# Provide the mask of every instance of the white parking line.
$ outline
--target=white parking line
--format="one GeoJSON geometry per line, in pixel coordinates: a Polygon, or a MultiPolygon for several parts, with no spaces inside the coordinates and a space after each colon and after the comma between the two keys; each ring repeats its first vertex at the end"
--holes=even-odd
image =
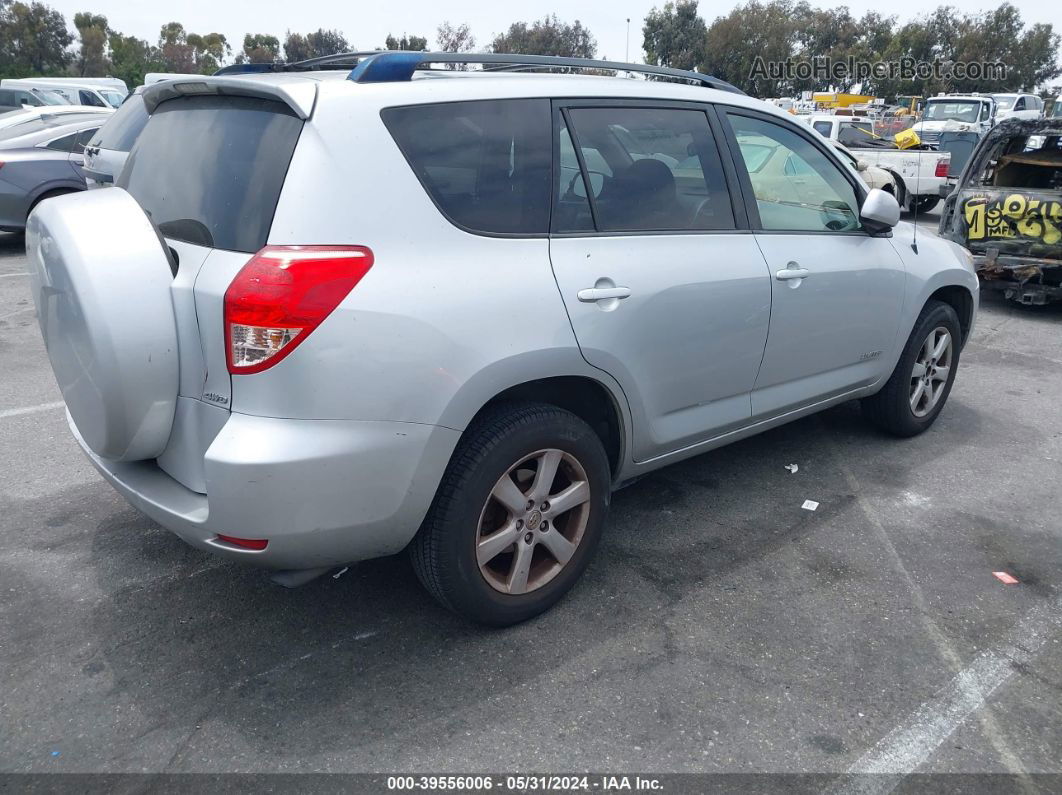
{"type": "Polygon", "coordinates": [[[22,276],[28,276],[30,272],[13,272],[15,273],[0,274],[0,278],[8,278],[22,276]]]}
{"type": "Polygon", "coordinates": [[[832,792],[868,795],[884,795],[898,786],[904,777],[917,769],[1002,685],[1014,675],[1017,669],[1031,661],[1053,632],[1062,627],[1062,596],[1031,610],[1023,620],[1007,633],[1002,644],[978,655],[971,664],[962,670],[931,700],[924,703],[850,767],[847,773],[853,776],[832,792]]]}
{"type": "Polygon", "coordinates": [[[65,406],[64,401],[56,401],[28,407],[4,410],[0,410],[0,419],[42,412],[65,406]]]}

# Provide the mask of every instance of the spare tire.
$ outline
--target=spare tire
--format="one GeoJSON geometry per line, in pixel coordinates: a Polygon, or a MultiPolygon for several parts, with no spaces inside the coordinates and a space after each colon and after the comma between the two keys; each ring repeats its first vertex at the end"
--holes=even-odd
{"type": "Polygon", "coordinates": [[[54,374],[73,421],[89,448],[101,457],[120,462],[155,458],[163,452],[170,434],[177,400],[179,369],[176,326],[169,288],[173,277],[162,239],[135,199],[118,187],[54,197],[36,207],[28,219],[26,241],[32,289],[40,326],[54,374]]]}

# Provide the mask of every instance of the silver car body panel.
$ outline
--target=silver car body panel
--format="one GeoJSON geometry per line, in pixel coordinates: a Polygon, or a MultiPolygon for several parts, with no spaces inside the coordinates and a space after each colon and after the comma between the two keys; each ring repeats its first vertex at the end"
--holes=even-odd
{"type": "Polygon", "coordinates": [[[504,237],[469,233],[448,222],[430,199],[379,117],[382,109],[396,105],[501,98],[581,97],[680,100],[754,108],[794,125],[791,117],[746,96],[661,82],[562,75],[423,75],[404,83],[354,84],[340,72],[175,80],[144,90],[145,103],[162,102],[183,83],[201,84],[216,92],[280,98],[306,120],[268,234],[269,245],[362,245],[372,249],[376,263],[358,285],[291,355],[259,374],[228,376],[222,312],[226,288],[251,255],[166,240],[180,264],[169,290],[181,359],[172,434],[158,460],[116,463],[89,452],[93,464],[132,503],[195,546],[267,567],[308,569],[399,551],[417,531],[460,436],[487,402],[513,387],[560,375],[590,380],[605,389],[617,414],[623,443],[615,483],[879,388],[893,368],[918,312],[936,288],[959,285],[977,295],[972,267],[956,245],[923,237],[914,253],[904,223],[889,238],[864,235],[778,235],[737,232],[573,237],[504,237]],[[613,305],[580,302],[576,294],[603,279],[631,288],[632,296],[613,305]],[[265,551],[238,549],[217,541],[217,533],[270,540],[265,551]],[[794,258],[812,271],[799,285],[773,277],[794,258]]]}

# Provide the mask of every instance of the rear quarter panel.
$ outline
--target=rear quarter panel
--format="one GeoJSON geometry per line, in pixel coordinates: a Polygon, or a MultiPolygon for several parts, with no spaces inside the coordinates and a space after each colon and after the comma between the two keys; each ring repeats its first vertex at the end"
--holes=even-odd
{"type": "Polygon", "coordinates": [[[463,430],[483,405],[506,388],[543,377],[565,375],[589,376],[605,384],[622,407],[626,404],[617,385],[582,359],[552,272],[547,238],[493,237],[466,232],[449,222],[434,205],[381,120],[379,102],[319,102],[312,121],[306,124],[291,163],[270,233],[269,244],[353,244],[371,247],[376,264],[342,303],[298,349],[274,367],[258,374],[232,377],[232,409],[237,412],[299,418],[377,420],[433,424],[463,430]]]}

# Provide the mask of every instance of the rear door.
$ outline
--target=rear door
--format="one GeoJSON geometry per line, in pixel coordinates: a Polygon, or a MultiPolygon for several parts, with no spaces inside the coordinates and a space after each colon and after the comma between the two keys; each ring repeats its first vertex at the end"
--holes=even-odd
{"type": "Polygon", "coordinates": [[[859,209],[865,189],[811,134],[790,122],[736,107],[725,113],[730,147],[741,154],[737,157],[756,239],[770,269],[773,295],[769,337],[752,398],[752,413],[755,418],[770,417],[868,385],[878,379],[887,352],[894,345],[903,298],[905,275],[902,261],[887,237],[872,236],[860,226],[859,209]],[[779,189],[789,179],[799,179],[794,192],[779,189]]]}
{"type": "Polygon", "coordinates": [[[611,374],[622,385],[634,417],[633,457],[640,462],[685,447],[748,422],[751,393],[766,341],[770,311],[770,278],[737,196],[734,166],[720,154],[717,121],[705,105],[587,100],[555,104],[555,192],[550,251],[555,276],[584,357],[591,364],[611,374]]]}

